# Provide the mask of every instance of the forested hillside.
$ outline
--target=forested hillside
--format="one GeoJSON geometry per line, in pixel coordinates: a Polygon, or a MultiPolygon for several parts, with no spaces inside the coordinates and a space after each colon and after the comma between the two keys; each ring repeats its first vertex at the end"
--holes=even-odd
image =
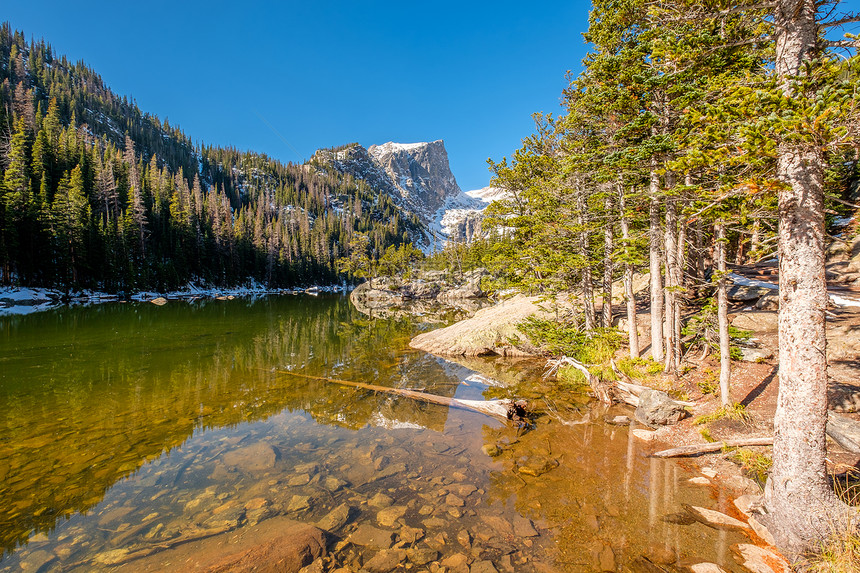
{"type": "Polygon", "coordinates": [[[98,74],[81,62],[72,64],[43,40],[27,42],[23,32],[13,31],[8,22],[0,27],[0,283],[108,290],[173,289],[195,280],[226,287],[253,280],[275,287],[340,280],[335,261],[344,256],[355,233],[367,234],[369,255],[406,242],[420,223],[393,204],[391,198],[348,176],[301,165],[284,164],[260,154],[193,143],[181,130],[139,109],[133,100],[113,94],[98,74]]]}

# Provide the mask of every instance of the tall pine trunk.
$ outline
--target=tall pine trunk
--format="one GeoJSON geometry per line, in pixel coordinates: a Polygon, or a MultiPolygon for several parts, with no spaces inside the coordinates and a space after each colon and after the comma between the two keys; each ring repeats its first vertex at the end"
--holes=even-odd
{"type": "MultiPolygon", "coordinates": [[[[676,288],[680,285],[681,276],[677,258],[677,235],[678,227],[676,206],[675,201],[670,197],[666,197],[664,239],[665,243],[666,263],[665,305],[666,311],[666,351],[664,372],[677,372],[678,366],[678,340],[675,334],[676,315],[678,311],[676,288]]],[[[674,178],[667,173],[667,186],[671,184],[674,178]]]]}
{"type": "Polygon", "coordinates": [[[725,225],[722,220],[717,220],[714,226],[715,236],[715,259],[717,279],[717,309],[720,355],[720,394],[722,406],[729,406],[731,403],[730,386],[731,370],[730,341],[728,315],[728,304],[726,282],[726,238],[725,225]]]}
{"type": "Polygon", "coordinates": [[[650,177],[649,226],[650,298],[651,336],[651,357],[658,362],[662,362],[664,358],[663,333],[663,312],[662,263],[661,245],[662,241],[660,219],[659,192],[659,177],[654,164],[650,177]]]}
{"type": "Polygon", "coordinates": [[[579,232],[579,249],[584,265],[581,271],[582,273],[581,279],[582,299],[584,315],[584,327],[586,331],[590,331],[594,329],[596,325],[596,317],[595,312],[593,279],[591,273],[589,247],[589,241],[585,211],[586,207],[582,189],[577,189],[577,204],[579,232]]]}
{"type": "Polygon", "coordinates": [[[603,233],[604,231],[603,280],[602,323],[604,327],[608,328],[612,326],[612,292],[614,237],[611,214],[613,205],[610,187],[606,186],[605,191],[604,208],[605,218],[603,233]]]}
{"type": "Polygon", "coordinates": [[[620,219],[620,223],[622,235],[622,239],[625,251],[625,259],[624,284],[628,330],[628,338],[629,350],[631,358],[638,358],[640,354],[637,323],[637,314],[633,286],[634,270],[633,266],[629,261],[630,237],[629,224],[626,211],[625,197],[622,185],[618,185],[618,190],[620,219]]]}
{"type": "MultiPolygon", "coordinates": [[[[836,499],[828,481],[826,467],[827,374],[825,324],[826,292],[824,258],[824,212],[823,195],[824,159],[821,147],[784,141],[778,148],[778,174],[784,185],[779,192],[779,266],[780,276],[779,343],[780,354],[779,391],[774,422],[773,468],[765,489],[765,504],[770,514],[772,530],[779,548],[794,556],[815,545],[844,523],[847,507],[836,499]]],[[[810,97],[796,92],[791,79],[804,74],[804,63],[815,58],[818,35],[815,2],[811,0],[779,0],[774,10],[777,61],[776,71],[786,98],[810,97]]]]}

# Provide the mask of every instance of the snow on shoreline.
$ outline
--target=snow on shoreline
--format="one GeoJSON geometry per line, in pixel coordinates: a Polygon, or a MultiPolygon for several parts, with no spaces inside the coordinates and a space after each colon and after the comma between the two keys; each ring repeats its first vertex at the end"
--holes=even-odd
{"type": "Polygon", "coordinates": [[[123,300],[129,300],[139,302],[148,302],[161,298],[169,300],[193,300],[201,298],[231,298],[289,294],[303,294],[316,295],[320,293],[348,292],[352,287],[341,285],[313,286],[305,288],[281,289],[273,289],[254,283],[248,286],[229,288],[203,287],[191,284],[180,290],[161,292],[146,290],[124,298],[116,294],[88,290],[72,292],[64,301],[64,293],[56,289],[21,287],[0,287],[0,316],[23,315],[52,309],[68,304],[93,304],[123,300]]]}

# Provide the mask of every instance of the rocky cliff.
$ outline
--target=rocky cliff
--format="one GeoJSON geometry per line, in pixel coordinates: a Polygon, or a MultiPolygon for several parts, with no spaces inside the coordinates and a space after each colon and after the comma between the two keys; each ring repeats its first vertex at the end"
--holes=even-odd
{"type": "Polygon", "coordinates": [[[398,206],[418,216],[426,232],[423,237],[412,238],[428,252],[442,247],[447,240],[470,240],[480,234],[481,212],[497,194],[495,189],[489,188],[464,193],[460,188],[450,168],[443,140],[431,142],[405,144],[390,142],[365,148],[358,144],[352,144],[338,149],[317,151],[311,163],[327,166],[365,181],[376,190],[389,194],[398,206]]]}

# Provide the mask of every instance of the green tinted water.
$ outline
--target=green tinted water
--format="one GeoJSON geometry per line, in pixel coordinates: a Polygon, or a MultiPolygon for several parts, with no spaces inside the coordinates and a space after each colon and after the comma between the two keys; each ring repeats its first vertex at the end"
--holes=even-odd
{"type": "MultiPolygon", "coordinates": [[[[186,541],[257,524],[280,514],[313,524],[344,504],[349,508],[349,520],[332,528],[331,539],[344,538],[362,522],[392,530],[404,545],[433,549],[439,561],[459,553],[472,563],[491,562],[499,571],[629,569],[641,555],[668,555],[676,561],[708,559],[733,568],[727,547],[743,538],[697,525],[672,524],[663,518],[680,510],[681,501],[718,508],[727,505],[717,490],[688,485],[686,472],[674,463],[644,458],[625,429],[594,423],[567,425],[545,416],[534,431],[518,437],[515,430],[484,416],[294,376],[290,372],[406,388],[452,397],[482,399],[488,383],[472,369],[408,349],[408,341],[421,326],[410,322],[363,319],[344,298],[283,296],[248,300],[118,304],[63,309],[25,316],[0,318],[0,543],[4,550],[0,571],[150,570],[161,553],[186,541]],[[491,459],[481,450],[483,445],[500,445],[503,454],[491,459]],[[517,469],[543,465],[551,469],[538,477],[517,469]]],[[[527,370],[478,360],[469,366],[524,389],[540,382],[527,370]]],[[[358,569],[374,552],[358,546],[332,544],[334,563],[358,569]]],[[[565,411],[566,418],[579,420],[590,411],[565,411]]]]}

